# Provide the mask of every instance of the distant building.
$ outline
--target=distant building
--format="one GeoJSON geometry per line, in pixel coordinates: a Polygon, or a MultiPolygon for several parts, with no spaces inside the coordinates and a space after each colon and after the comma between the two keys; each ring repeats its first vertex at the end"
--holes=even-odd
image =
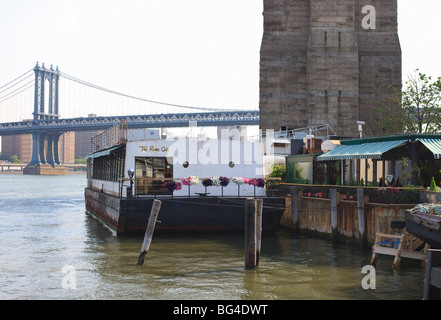
{"type": "Polygon", "coordinates": [[[2,155],[9,156],[16,155],[22,162],[26,163],[30,162],[32,154],[32,134],[27,134],[25,135],[20,135],[2,136],[2,155]]]}
{"type": "Polygon", "coordinates": [[[76,163],[75,162],[75,139],[76,133],[74,132],[67,132],[63,134],[62,134],[59,140],[59,159],[61,163],[70,164],[76,163]]]}
{"type": "Polygon", "coordinates": [[[92,144],[91,139],[99,134],[101,131],[94,130],[92,131],[81,131],[75,132],[75,158],[81,157],[83,158],[88,155],[92,152],[92,144]]]}
{"type": "MultiPolygon", "coordinates": [[[[24,163],[28,163],[31,161],[32,153],[32,134],[26,134],[24,135],[20,135],[2,136],[2,155],[15,155],[24,163]]],[[[75,163],[75,132],[68,132],[61,135],[59,141],[59,159],[61,163],[75,163]]],[[[45,154],[46,152],[47,146],[45,146],[45,154]]]]}

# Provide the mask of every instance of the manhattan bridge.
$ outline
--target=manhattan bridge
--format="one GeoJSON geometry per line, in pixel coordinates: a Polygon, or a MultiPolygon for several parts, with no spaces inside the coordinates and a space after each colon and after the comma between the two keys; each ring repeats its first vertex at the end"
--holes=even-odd
{"type": "Polygon", "coordinates": [[[7,83],[0,86],[0,136],[11,135],[32,134],[32,158],[30,164],[49,163],[59,164],[58,155],[58,142],[61,135],[66,132],[77,131],[104,130],[123,122],[131,129],[140,128],[158,128],[187,127],[196,125],[200,127],[208,126],[213,127],[221,126],[242,125],[246,126],[259,124],[259,110],[233,110],[229,109],[221,110],[213,108],[180,105],[150,100],[129,95],[101,87],[62,72],[57,68],[41,66],[37,62],[36,66],[7,83]],[[106,115],[95,115],[92,110],[106,110],[106,115]]]}

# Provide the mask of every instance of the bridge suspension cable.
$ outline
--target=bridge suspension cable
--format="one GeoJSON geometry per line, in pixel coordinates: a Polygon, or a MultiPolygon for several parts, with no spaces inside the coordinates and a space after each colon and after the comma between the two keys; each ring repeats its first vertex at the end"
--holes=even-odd
{"type": "Polygon", "coordinates": [[[4,102],[10,99],[24,91],[28,89],[34,85],[34,80],[29,81],[19,87],[17,87],[17,86],[31,77],[33,77],[33,70],[29,70],[13,80],[4,85],[0,87],[0,103],[4,102]]]}
{"type": "Polygon", "coordinates": [[[0,96],[0,103],[4,102],[10,99],[34,86],[34,80],[32,80],[14,90],[10,91],[6,94],[2,96],[0,96]],[[17,92],[18,91],[20,92],[17,92]]]}
{"type": "Polygon", "coordinates": [[[35,83],[33,69],[30,69],[19,76],[3,85],[0,86],[0,104],[1,108],[0,117],[0,121],[3,122],[20,121],[24,119],[28,119],[32,117],[31,113],[33,105],[33,90],[35,83]]]}
{"type": "MultiPolygon", "coordinates": [[[[0,93],[4,92],[4,91],[8,90],[8,88],[1,90],[2,89],[11,84],[15,82],[19,79],[23,77],[27,74],[32,72],[34,70],[32,69],[27,71],[18,77],[11,81],[0,87],[0,93]]],[[[11,86],[13,86],[21,82],[25,80],[25,79],[23,79],[18,82],[15,84],[11,86]]],[[[26,79],[28,78],[31,76],[29,75],[26,79]]]]}
{"type": "Polygon", "coordinates": [[[60,76],[67,79],[89,87],[109,93],[128,98],[144,102],[180,108],[196,110],[205,111],[225,111],[229,109],[210,108],[204,107],[188,106],[169,103],[156,101],[143,98],[137,97],[105,88],[91,83],[77,78],[62,72],[60,72],[60,76]]]}

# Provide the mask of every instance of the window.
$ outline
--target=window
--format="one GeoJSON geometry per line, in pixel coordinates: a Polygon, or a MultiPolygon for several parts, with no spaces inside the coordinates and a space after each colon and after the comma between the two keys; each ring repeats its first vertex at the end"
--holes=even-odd
{"type": "Polygon", "coordinates": [[[114,151],[107,155],[93,159],[88,159],[89,169],[89,177],[92,177],[94,179],[107,181],[118,182],[119,178],[124,178],[124,167],[125,149],[121,148],[114,151]]]}
{"type": "Polygon", "coordinates": [[[136,194],[140,195],[155,194],[170,194],[163,186],[163,179],[173,179],[173,167],[171,159],[163,157],[135,157],[135,171],[136,185],[135,183],[136,194]]]}

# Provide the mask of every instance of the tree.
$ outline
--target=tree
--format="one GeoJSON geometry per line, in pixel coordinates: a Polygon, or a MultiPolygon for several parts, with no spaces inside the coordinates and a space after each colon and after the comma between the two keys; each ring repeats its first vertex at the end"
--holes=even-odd
{"type": "Polygon", "coordinates": [[[414,73],[415,74],[410,75],[405,88],[401,95],[402,102],[402,106],[405,115],[404,124],[404,132],[423,134],[440,132],[441,128],[441,76],[436,81],[432,81],[432,78],[420,72],[417,68],[414,73]]]}
{"type": "Polygon", "coordinates": [[[9,161],[12,163],[20,163],[22,162],[18,159],[17,155],[13,155],[9,157],[9,161]]]}
{"type": "Polygon", "coordinates": [[[366,134],[383,135],[395,134],[404,132],[424,134],[431,133],[436,133],[441,131],[441,76],[435,81],[429,76],[420,72],[417,68],[413,74],[409,75],[409,79],[405,82],[405,86],[402,92],[397,87],[389,86],[388,89],[393,90],[394,94],[385,99],[380,99],[367,112],[368,119],[365,129],[366,134]]]}
{"type": "MultiPolygon", "coordinates": [[[[365,131],[367,134],[380,135],[386,135],[395,134],[403,132],[405,114],[404,110],[401,106],[400,94],[397,93],[388,98],[378,100],[376,104],[372,106],[368,114],[368,119],[365,131]]],[[[390,87],[390,89],[396,92],[395,88],[390,87]]]]}

